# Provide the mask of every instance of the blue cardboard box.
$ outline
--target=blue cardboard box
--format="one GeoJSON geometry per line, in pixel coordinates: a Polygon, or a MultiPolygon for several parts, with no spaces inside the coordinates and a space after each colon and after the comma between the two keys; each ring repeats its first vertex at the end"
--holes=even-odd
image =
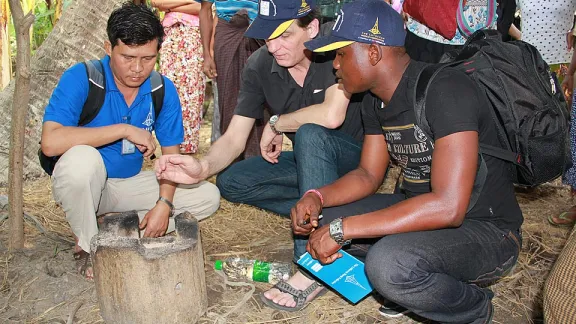
{"type": "Polygon", "coordinates": [[[296,262],[301,266],[309,271],[310,273],[335,290],[348,300],[355,304],[367,295],[372,292],[373,288],[369,282],[364,269],[364,263],[342,250],[338,250],[343,256],[330,264],[323,265],[311,257],[309,253],[306,253],[296,262]]]}

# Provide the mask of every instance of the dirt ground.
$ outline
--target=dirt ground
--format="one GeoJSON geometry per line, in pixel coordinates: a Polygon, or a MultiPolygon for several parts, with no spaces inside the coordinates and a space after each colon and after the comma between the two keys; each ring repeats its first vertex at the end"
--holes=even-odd
{"type": "MultiPolygon", "coordinates": [[[[72,256],[72,238],[62,211],[51,198],[50,180],[46,177],[25,184],[25,212],[40,222],[37,226],[31,217],[26,223],[26,249],[9,253],[8,247],[9,221],[0,222],[0,323],[101,323],[94,284],[85,280],[76,273],[72,256]]],[[[288,220],[255,208],[222,201],[221,208],[216,214],[200,223],[209,300],[209,308],[199,323],[421,323],[418,319],[407,317],[387,321],[377,313],[378,304],[372,296],[352,306],[337,295],[331,292],[316,300],[301,311],[292,313],[272,310],[261,303],[258,295],[270,285],[257,283],[239,287],[225,285],[221,277],[213,269],[214,260],[232,256],[290,262],[292,245],[288,220]]],[[[541,300],[543,283],[567,236],[569,230],[555,228],[549,225],[545,217],[552,213],[559,213],[571,205],[568,188],[557,181],[532,190],[516,190],[525,216],[523,249],[515,271],[492,287],[496,295],[493,301],[495,306],[495,323],[516,324],[542,322],[541,300]]],[[[208,150],[211,125],[208,114],[201,135],[201,154],[208,150]]],[[[384,187],[384,192],[393,186],[393,180],[388,179],[384,187]]],[[[0,194],[5,194],[7,188],[0,188],[0,194]]]]}

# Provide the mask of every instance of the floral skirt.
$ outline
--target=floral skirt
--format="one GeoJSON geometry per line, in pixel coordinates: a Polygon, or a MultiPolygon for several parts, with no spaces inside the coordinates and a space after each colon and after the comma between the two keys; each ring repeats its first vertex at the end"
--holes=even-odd
{"type": "Polygon", "coordinates": [[[199,28],[188,26],[179,23],[165,28],[166,36],[160,52],[160,72],[174,82],[179,95],[182,108],[184,129],[184,140],[180,147],[181,153],[196,153],[198,150],[200,129],[202,121],[205,86],[205,77],[203,73],[203,51],[201,41],[199,28]]]}

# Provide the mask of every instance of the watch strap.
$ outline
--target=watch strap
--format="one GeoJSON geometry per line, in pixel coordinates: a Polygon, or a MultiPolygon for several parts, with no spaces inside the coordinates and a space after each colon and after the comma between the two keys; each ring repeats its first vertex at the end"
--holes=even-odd
{"type": "Polygon", "coordinates": [[[284,133],[282,132],[277,130],[275,126],[279,118],[279,115],[274,115],[270,118],[269,123],[270,127],[272,131],[278,135],[280,135],[284,133]]]}

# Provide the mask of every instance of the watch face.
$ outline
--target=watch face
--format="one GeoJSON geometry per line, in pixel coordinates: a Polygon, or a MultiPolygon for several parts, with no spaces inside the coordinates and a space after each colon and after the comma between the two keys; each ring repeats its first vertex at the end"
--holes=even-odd
{"type": "Polygon", "coordinates": [[[329,225],[329,232],[332,237],[336,234],[337,234],[337,224],[336,224],[333,222],[332,221],[329,225]]]}
{"type": "Polygon", "coordinates": [[[343,237],[342,227],[341,225],[342,223],[340,219],[335,219],[337,220],[332,221],[329,226],[329,233],[332,238],[338,243],[343,237]]]}
{"type": "Polygon", "coordinates": [[[279,117],[277,116],[279,115],[273,115],[270,119],[270,123],[272,124],[276,123],[279,117]]]}

